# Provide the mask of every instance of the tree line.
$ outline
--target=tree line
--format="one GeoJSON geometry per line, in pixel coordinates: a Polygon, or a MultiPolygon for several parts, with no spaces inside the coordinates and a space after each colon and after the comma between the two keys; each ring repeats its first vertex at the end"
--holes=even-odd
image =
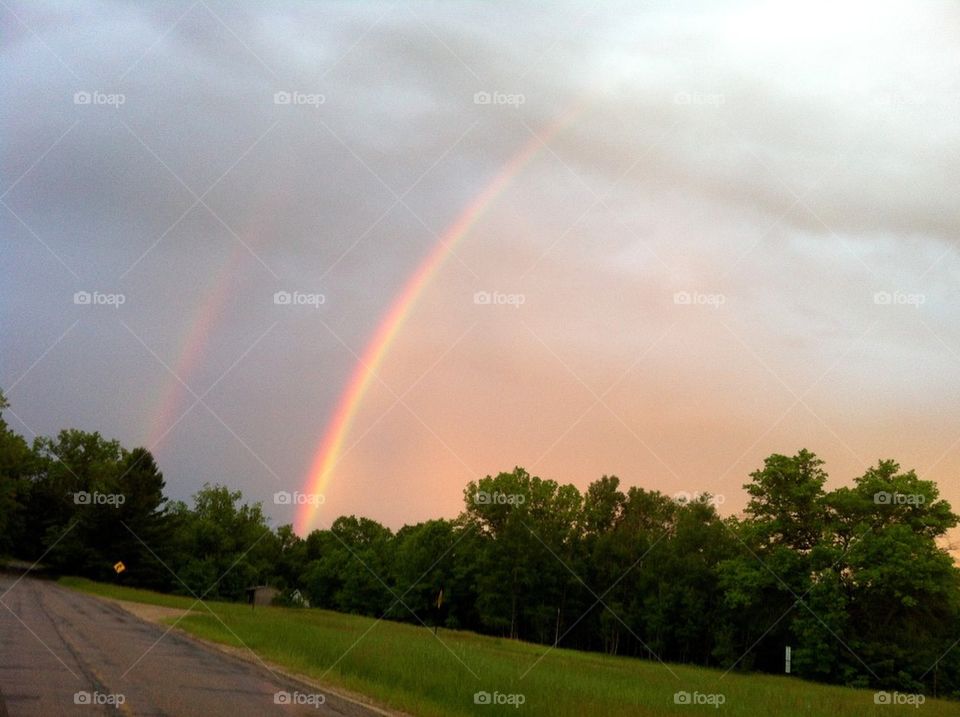
{"type": "Polygon", "coordinates": [[[464,489],[464,510],[454,519],[437,519],[392,530],[366,517],[344,516],[301,539],[288,524],[272,529],[260,506],[222,485],[205,484],[189,504],[167,499],[162,473],[146,448],[127,449],[99,434],[70,429],[29,443],[1,418],[6,403],[0,392],[0,554],[42,563],[53,571],[211,599],[241,600],[248,585],[268,584],[278,588],[287,605],[297,590],[312,606],[435,627],[452,628],[576,649],[741,670],[783,672],[785,646],[792,647],[792,674],[826,682],[960,697],[960,584],[960,573],[942,542],[959,520],[934,483],[883,459],[846,485],[827,491],[823,462],[808,450],[768,457],[743,486],[750,498],[742,515],[721,517],[709,493],[682,500],[603,476],[584,490],[534,476],[521,468],[472,481],[464,489]]]}

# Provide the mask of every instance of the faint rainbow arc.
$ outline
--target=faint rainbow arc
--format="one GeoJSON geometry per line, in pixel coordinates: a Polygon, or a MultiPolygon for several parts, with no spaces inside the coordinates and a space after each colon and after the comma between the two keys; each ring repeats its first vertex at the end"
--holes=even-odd
{"type": "Polygon", "coordinates": [[[226,303],[229,293],[229,283],[238,263],[240,251],[235,250],[230,260],[223,266],[211,285],[190,322],[173,367],[170,371],[172,375],[165,388],[152,417],[147,440],[148,449],[154,452],[183,416],[177,411],[184,395],[192,390],[187,388],[198,366],[210,334],[226,303]]]}
{"type": "Polygon", "coordinates": [[[251,214],[253,225],[248,222],[239,236],[234,237],[235,244],[226,260],[208,284],[203,297],[188,323],[172,368],[167,368],[171,378],[162,389],[154,411],[150,415],[147,431],[147,446],[154,454],[160,445],[186,416],[183,406],[185,397],[193,404],[196,400],[196,395],[203,396],[204,392],[192,384],[208,343],[233,295],[230,281],[237,281],[244,258],[253,253],[251,246],[256,244],[256,238],[264,235],[264,226],[275,213],[277,191],[267,195],[260,195],[251,214]]]}
{"type": "MultiPolygon", "coordinates": [[[[322,495],[329,484],[332,472],[338,462],[347,434],[363,400],[393,342],[430,280],[456,246],[470,231],[483,213],[525,166],[586,108],[582,101],[567,111],[541,134],[535,134],[507,163],[446,229],[437,243],[405,283],[359,358],[346,388],[341,395],[320,445],[313,458],[306,482],[305,492],[322,495]]],[[[319,508],[317,502],[301,504],[295,519],[295,530],[304,536],[313,522],[319,508]]]]}

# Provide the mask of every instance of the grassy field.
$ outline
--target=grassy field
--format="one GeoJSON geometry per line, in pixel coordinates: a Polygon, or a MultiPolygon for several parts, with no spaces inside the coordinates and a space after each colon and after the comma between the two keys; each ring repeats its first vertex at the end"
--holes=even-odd
{"type": "MultiPolygon", "coordinates": [[[[873,691],[826,686],[791,678],[731,673],[724,676],[722,671],[571,651],[441,629],[438,638],[425,628],[313,609],[257,608],[228,603],[208,602],[220,621],[199,604],[177,626],[200,637],[238,647],[248,647],[264,658],[330,685],[367,695],[381,704],[417,715],[624,715],[682,715],[705,714],[845,717],[911,715],[960,715],[960,703],[929,699],[918,709],[914,706],[876,705],[873,691]],[[675,693],[688,692],[693,700],[723,701],[722,706],[675,704],[675,693]],[[524,704],[476,705],[473,696],[478,692],[490,693],[492,698],[524,704]]],[[[187,609],[194,600],[65,577],[60,584],[96,595],[187,609]]]]}

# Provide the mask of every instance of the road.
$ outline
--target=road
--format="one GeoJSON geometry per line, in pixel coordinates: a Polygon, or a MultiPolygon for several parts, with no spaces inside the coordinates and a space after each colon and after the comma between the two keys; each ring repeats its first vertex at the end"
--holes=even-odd
{"type": "Polygon", "coordinates": [[[173,631],[164,636],[165,628],[139,619],[113,603],[66,589],[50,582],[0,572],[0,717],[79,715],[215,716],[312,715],[364,714],[362,710],[331,698],[321,705],[318,692],[254,664],[226,655],[173,631]],[[283,698],[300,704],[275,704],[276,694],[283,698]]]}

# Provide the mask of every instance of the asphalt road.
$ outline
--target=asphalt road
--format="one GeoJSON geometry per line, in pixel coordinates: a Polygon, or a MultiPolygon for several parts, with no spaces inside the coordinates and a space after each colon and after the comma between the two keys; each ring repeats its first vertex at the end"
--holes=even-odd
{"type": "Polygon", "coordinates": [[[163,636],[166,628],[146,622],[109,602],[68,590],[50,582],[0,572],[0,717],[71,715],[133,715],[170,716],[320,715],[361,714],[355,708],[338,704],[335,698],[320,704],[319,693],[254,664],[222,654],[173,631],[163,636]],[[282,701],[289,694],[291,704],[274,703],[278,692],[282,701]]]}

